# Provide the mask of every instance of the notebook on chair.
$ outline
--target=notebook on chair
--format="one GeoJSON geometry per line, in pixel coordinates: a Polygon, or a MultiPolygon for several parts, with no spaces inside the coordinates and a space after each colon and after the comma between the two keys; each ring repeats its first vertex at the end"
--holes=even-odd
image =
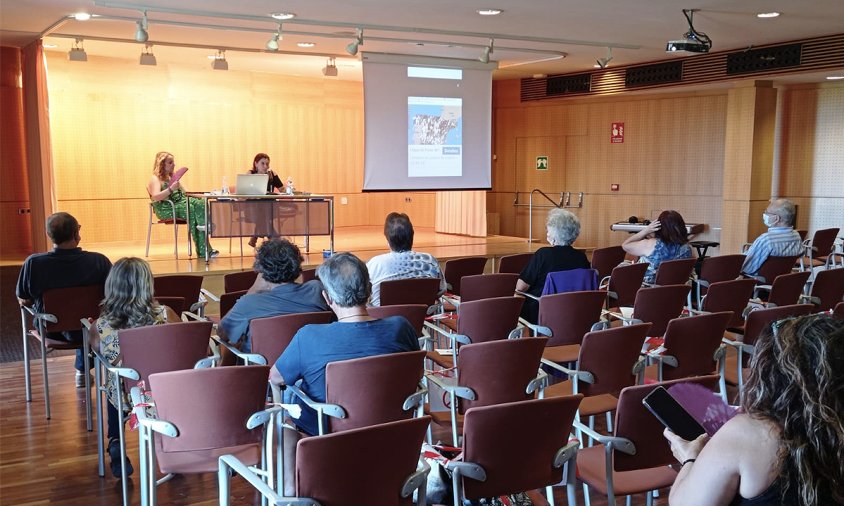
{"type": "Polygon", "coordinates": [[[268,178],[268,174],[238,174],[236,182],[236,195],[266,195],[267,191],[268,178]]]}

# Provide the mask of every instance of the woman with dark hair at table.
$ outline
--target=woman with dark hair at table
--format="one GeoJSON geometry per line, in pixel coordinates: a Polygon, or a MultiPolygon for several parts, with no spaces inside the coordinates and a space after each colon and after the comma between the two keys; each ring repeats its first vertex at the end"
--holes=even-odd
{"type": "MultiPolygon", "coordinates": [[[[267,189],[268,194],[274,193],[276,189],[283,189],[283,184],[279,177],[270,168],[270,158],[268,154],[264,153],[259,153],[254,156],[252,168],[249,170],[249,174],[268,174],[267,189]]],[[[251,237],[248,243],[252,248],[256,247],[259,235],[264,235],[269,239],[279,237],[272,224],[271,215],[265,215],[261,213],[254,213],[250,217],[256,225],[256,234],[251,237]],[[269,222],[269,232],[260,234],[257,232],[262,229],[264,224],[269,222]]]]}
{"type": "Polygon", "coordinates": [[[788,505],[823,506],[844,503],[844,354],[844,322],[825,315],[811,315],[777,321],[758,339],[742,404],[742,412],[727,422],[709,441],[705,434],[693,441],[687,441],[666,429],[665,434],[674,455],[682,466],[671,490],[669,503],[687,505],[788,505]]]}
{"type": "Polygon", "coordinates": [[[688,238],[688,232],[683,218],[676,210],[666,210],[659,215],[658,219],[645,226],[645,228],[627,238],[621,245],[626,252],[640,257],[638,262],[647,262],[649,265],[645,275],[644,282],[653,283],[660,263],[664,261],[691,258],[692,253],[688,238]]]}

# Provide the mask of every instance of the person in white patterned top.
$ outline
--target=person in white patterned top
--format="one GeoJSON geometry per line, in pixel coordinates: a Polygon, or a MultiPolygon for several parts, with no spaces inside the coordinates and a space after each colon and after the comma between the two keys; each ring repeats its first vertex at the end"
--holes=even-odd
{"type": "Polygon", "coordinates": [[[787,199],[774,199],[769,205],[763,214],[763,221],[769,230],[757,238],[746,252],[746,257],[742,267],[742,273],[749,276],[755,276],[766,259],[770,256],[793,256],[800,255],[803,251],[802,241],[798,232],[793,228],[796,211],[795,205],[787,199]]]}
{"type": "Polygon", "coordinates": [[[385,221],[384,234],[390,247],[391,252],[374,257],[367,262],[367,268],[369,272],[372,285],[372,293],[369,306],[380,306],[380,284],[384,281],[412,278],[440,278],[440,294],[444,293],[446,284],[437,259],[428,253],[412,251],[414,232],[412,224],[407,214],[393,212],[388,215],[385,221]]]}

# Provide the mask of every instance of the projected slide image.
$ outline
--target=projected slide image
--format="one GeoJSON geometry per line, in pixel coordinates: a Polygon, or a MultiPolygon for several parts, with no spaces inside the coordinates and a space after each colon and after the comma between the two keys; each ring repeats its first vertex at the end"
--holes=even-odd
{"type": "Polygon", "coordinates": [[[408,97],[408,177],[446,177],[462,175],[462,131],[463,123],[461,98],[429,97],[408,97]]]}

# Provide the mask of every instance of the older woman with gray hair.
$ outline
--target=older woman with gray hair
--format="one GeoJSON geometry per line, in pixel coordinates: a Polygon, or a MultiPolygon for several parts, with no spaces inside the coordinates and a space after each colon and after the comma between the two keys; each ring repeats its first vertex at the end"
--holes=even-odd
{"type": "MultiPolygon", "coordinates": [[[[584,268],[590,268],[590,264],[584,252],[576,249],[570,245],[578,238],[580,231],[580,222],[578,217],[565,209],[554,208],[549,211],[546,221],[547,240],[551,246],[541,248],[536,251],[526,267],[521,272],[516,286],[517,290],[539,297],[542,292],[548,273],[553,272],[584,268]]],[[[530,298],[526,298],[522,311],[522,317],[535,324],[538,316],[538,302],[530,298]]]]}

